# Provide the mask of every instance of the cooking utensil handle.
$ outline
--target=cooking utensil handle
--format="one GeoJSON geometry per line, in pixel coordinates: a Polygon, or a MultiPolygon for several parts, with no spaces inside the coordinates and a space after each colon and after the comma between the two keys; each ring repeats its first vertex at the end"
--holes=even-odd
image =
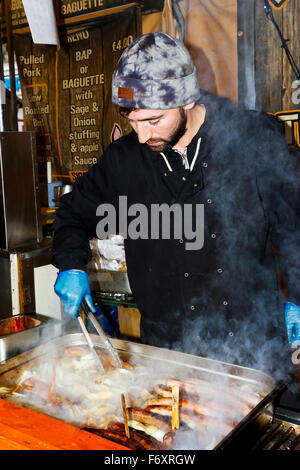
{"type": "Polygon", "coordinates": [[[93,314],[90,310],[85,301],[83,299],[82,304],[82,306],[85,313],[92,323],[97,332],[101,339],[104,343],[106,348],[117,364],[119,368],[122,368],[123,366],[122,362],[113,346],[103,330],[101,326],[93,314]]]}
{"type": "Polygon", "coordinates": [[[123,366],[122,362],[119,357],[116,351],[112,345],[110,341],[104,332],[101,326],[94,316],[93,313],[89,312],[88,317],[92,323],[105,345],[106,349],[108,349],[110,354],[116,362],[119,368],[122,368],[123,366]]]}
{"type": "Polygon", "coordinates": [[[98,365],[99,366],[102,373],[105,373],[105,370],[101,360],[97,353],[96,353],[93,342],[92,341],[87,330],[81,317],[79,315],[78,317],[78,321],[81,329],[89,346],[98,365]]]}

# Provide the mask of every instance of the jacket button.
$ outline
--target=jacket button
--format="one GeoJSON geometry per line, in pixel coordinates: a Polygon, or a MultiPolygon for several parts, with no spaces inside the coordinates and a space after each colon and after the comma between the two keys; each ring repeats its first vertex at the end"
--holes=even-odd
{"type": "Polygon", "coordinates": [[[167,176],[167,173],[164,173],[164,176],[167,176]]]}
{"type": "Polygon", "coordinates": [[[184,277],[187,277],[185,278],[189,277],[189,273],[184,273],[184,277]]]}
{"type": "Polygon", "coordinates": [[[211,235],[211,239],[212,237],[213,239],[216,238],[216,234],[214,233],[212,233],[211,235]]]}
{"type": "Polygon", "coordinates": [[[194,187],[197,187],[199,185],[196,183],[195,182],[194,187]]]}
{"type": "Polygon", "coordinates": [[[204,163],[202,164],[204,168],[207,168],[208,164],[206,162],[202,162],[204,163]]]}
{"type": "Polygon", "coordinates": [[[182,177],[182,180],[185,181],[186,181],[186,177],[182,177]]]}
{"type": "Polygon", "coordinates": [[[207,203],[210,204],[212,203],[212,200],[211,199],[207,199],[207,203]]]}
{"type": "Polygon", "coordinates": [[[229,305],[228,304],[228,303],[225,299],[223,302],[224,307],[225,306],[229,305]]]}
{"type": "Polygon", "coordinates": [[[222,268],[218,268],[217,272],[220,274],[224,271],[223,270],[222,268]]]}
{"type": "Polygon", "coordinates": [[[233,337],[234,335],[234,333],[233,332],[229,332],[229,336],[233,337]]]}
{"type": "Polygon", "coordinates": [[[196,307],[192,305],[190,308],[192,310],[196,309],[194,308],[196,307]]]}
{"type": "Polygon", "coordinates": [[[180,238],[179,243],[183,243],[183,240],[181,239],[180,238]]]}

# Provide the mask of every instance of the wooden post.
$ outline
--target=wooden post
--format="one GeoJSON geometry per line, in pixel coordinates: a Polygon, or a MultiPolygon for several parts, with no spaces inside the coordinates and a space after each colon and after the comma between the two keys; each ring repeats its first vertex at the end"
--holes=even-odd
{"type": "Polygon", "coordinates": [[[10,81],[10,91],[11,89],[10,98],[10,117],[9,121],[11,129],[8,130],[16,131],[18,130],[17,113],[16,87],[15,82],[15,70],[14,53],[12,32],[11,23],[11,0],[4,0],[4,8],[6,28],[7,44],[8,57],[9,61],[10,81]]]}

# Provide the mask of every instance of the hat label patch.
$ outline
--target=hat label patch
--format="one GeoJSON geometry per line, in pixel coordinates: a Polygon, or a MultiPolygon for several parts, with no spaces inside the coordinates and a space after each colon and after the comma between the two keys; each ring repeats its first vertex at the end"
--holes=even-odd
{"type": "Polygon", "coordinates": [[[123,99],[129,100],[133,100],[134,98],[134,89],[132,88],[118,87],[118,98],[123,99]]]}

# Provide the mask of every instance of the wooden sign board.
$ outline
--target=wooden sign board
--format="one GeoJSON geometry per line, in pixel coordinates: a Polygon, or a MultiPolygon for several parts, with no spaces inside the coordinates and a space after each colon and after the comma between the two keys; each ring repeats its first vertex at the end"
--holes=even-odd
{"type": "Polygon", "coordinates": [[[13,30],[27,26],[28,28],[28,24],[26,16],[23,5],[22,0],[11,0],[11,22],[12,30],[13,30]]]}
{"type": "MultiPolygon", "coordinates": [[[[126,6],[136,4],[140,5],[141,10],[146,13],[159,11],[163,10],[164,0],[139,0],[135,2],[128,0],[53,0],[56,13],[57,22],[58,26],[67,26],[92,21],[101,14],[104,16],[115,14],[122,10],[122,6],[126,6]]],[[[23,5],[22,0],[10,0],[12,28],[13,32],[18,34],[27,33],[30,31],[23,5]]],[[[2,33],[5,40],[5,24],[3,6],[3,2],[0,2],[0,20],[2,33]]]]}
{"type": "Polygon", "coordinates": [[[300,110],[292,110],[288,111],[282,111],[275,113],[267,113],[276,118],[281,125],[285,138],[289,146],[294,147],[300,147],[300,136],[299,132],[300,122],[300,110]]]}
{"type": "MultiPolygon", "coordinates": [[[[66,19],[80,16],[95,12],[98,12],[123,5],[127,5],[132,2],[125,0],[116,0],[118,1],[110,0],[56,0],[54,3],[58,24],[64,23],[66,19]]],[[[16,32],[21,29],[28,28],[28,24],[22,1],[23,0],[11,0],[11,12],[12,30],[16,32]]]]}
{"type": "Polygon", "coordinates": [[[53,161],[53,175],[56,179],[69,178],[73,181],[95,164],[109,143],[131,130],[127,120],[120,116],[118,109],[111,103],[111,83],[112,75],[120,56],[125,49],[140,33],[140,22],[139,7],[134,5],[114,16],[110,20],[75,30],[71,30],[60,36],[61,49],[57,50],[55,46],[34,45],[30,36],[15,36],[14,43],[19,72],[23,101],[24,127],[36,133],[40,175],[46,175],[46,161],[53,161]]]}

